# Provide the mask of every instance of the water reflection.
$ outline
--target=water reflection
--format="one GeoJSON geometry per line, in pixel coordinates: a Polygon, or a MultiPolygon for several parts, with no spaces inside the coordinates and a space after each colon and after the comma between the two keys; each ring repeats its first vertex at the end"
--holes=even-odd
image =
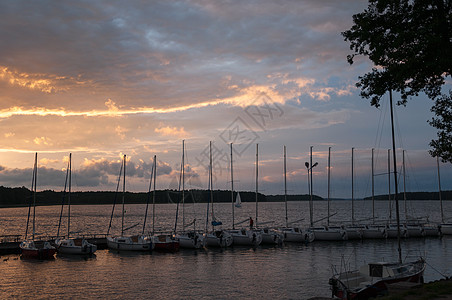
{"type": "MultiPolygon", "coordinates": [[[[0,288],[3,298],[59,298],[63,297],[87,299],[96,298],[123,299],[150,298],[188,299],[199,298],[208,299],[229,298],[252,299],[260,298],[295,299],[304,299],[314,296],[330,297],[328,279],[331,275],[331,266],[355,268],[371,260],[397,259],[397,240],[375,240],[331,242],[315,242],[311,244],[289,244],[281,246],[261,246],[256,248],[236,247],[229,249],[214,248],[199,250],[182,250],[177,253],[144,253],[98,250],[94,257],[58,256],[52,261],[30,261],[20,260],[18,255],[2,256],[0,262],[2,273],[0,288]]],[[[425,254],[429,265],[424,273],[427,281],[441,278],[440,273],[448,275],[452,273],[448,258],[452,256],[452,237],[447,236],[443,238],[423,238],[402,240],[403,256],[425,254]]],[[[87,227],[94,233],[106,232],[111,206],[78,206],[74,231],[87,227]]],[[[7,226],[0,229],[9,233],[22,232],[25,225],[25,208],[0,209],[0,218],[8,220],[7,226]]],[[[159,227],[170,229],[174,226],[174,206],[163,206],[158,209],[163,214],[159,219],[159,227]]],[[[41,217],[39,222],[47,222],[52,231],[57,227],[58,207],[46,207],[41,209],[47,219],[41,217]]],[[[278,215],[272,212],[284,208],[282,203],[261,203],[262,222],[278,215]]],[[[141,205],[131,206],[128,218],[132,222],[139,222],[141,205]]],[[[298,204],[292,203],[291,218],[305,214],[305,203],[298,204]]],[[[223,220],[227,225],[230,205],[216,205],[223,220]]],[[[247,217],[254,207],[248,203],[244,203],[244,212],[236,212],[240,219],[247,217]]],[[[429,202],[424,207],[425,211],[434,210],[436,204],[429,202]]]]}

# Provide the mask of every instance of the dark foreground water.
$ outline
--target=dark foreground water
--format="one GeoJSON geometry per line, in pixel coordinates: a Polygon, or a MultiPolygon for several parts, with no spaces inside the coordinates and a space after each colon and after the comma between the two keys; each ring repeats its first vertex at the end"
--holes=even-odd
{"type": "MultiPolygon", "coordinates": [[[[281,299],[305,299],[315,296],[331,296],[327,280],[332,275],[331,266],[336,265],[338,269],[345,264],[353,268],[371,260],[384,260],[397,259],[397,240],[367,240],[363,241],[329,242],[314,242],[308,245],[285,245],[280,247],[236,248],[229,249],[183,250],[174,254],[161,254],[119,253],[108,250],[99,250],[93,258],[59,257],[51,261],[33,261],[21,260],[18,255],[2,256],[0,262],[0,294],[2,299],[9,298],[41,299],[58,298],[87,299],[91,298],[110,299],[281,299]]],[[[426,281],[441,279],[440,273],[452,275],[452,237],[408,239],[402,241],[403,257],[425,255],[429,264],[425,273],[426,281]]],[[[89,233],[106,233],[112,206],[72,206],[74,231],[89,233]]],[[[26,222],[26,208],[0,209],[0,234],[23,233],[26,222]]],[[[41,234],[55,235],[58,222],[59,207],[37,207],[37,231],[41,234]]],[[[174,227],[175,205],[159,205],[156,209],[156,226],[160,231],[174,227]]],[[[259,203],[259,222],[284,218],[284,203],[259,203]]],[[[204,227],[205,204],[185,206],[186,223],[196,216],[200,227],[204,227]]],[[[127,225],[141,222],[144,214],[144,205],[128,205],[126,216],[127,225]]],[[[426,202],[416,202],[412,204],[420,214],[430,212],[433,221],[439,216],[438,203],[426,202]]],[[[306,215],[307,203],[290,203],[289,219],[310,219],[306,215]]],[[[229,228],[231,205],[215,205],[216,214],[229,228]]],[[[237,221],[255,215],[255,205],[246,202],[241,209],[236,210],[237,221]]],[[[350,202],[342,202],[333,204],[333,211],[346,217],[350,202]]],[[[362,217],[370,213],[366,204],[358,204],[357,209],[362,205],[361,213],[362,217]]],[[[326,204],[316,203],[319,219],[326,204]]],[[[377,204],[381,215],[387,207],[385,202],[377,204]]],[[[119,214],[115,216],[113,232],[118,229],[119,214]]],[[[138,233],[142,229],[137,226],[130,233],[138,233]]],[[[335,220],[341,219],[336,215],[335,220]]]]}

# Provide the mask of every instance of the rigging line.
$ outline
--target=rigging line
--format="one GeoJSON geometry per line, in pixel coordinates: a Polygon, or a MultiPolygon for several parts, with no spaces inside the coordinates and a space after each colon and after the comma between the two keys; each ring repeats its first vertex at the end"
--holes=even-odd
{"type": "Polygon", "coordinates": [[[147,196],[146,202],[146,206],[144,220],[143,224],[142,235],[144,235],[146,224],[148,212],[148,208],[151,196],[152,185],[152,181],[154,172],[154,169],[155,159],[152,165],[152,168],[151,173],[149,186],[147,196]]]}
{"type": "Polygon", "coordinates": [[[62,218],[63,213],[64,203],[66,196],[66,191],[68,182],[69,172],[69,160],[68,162],[68,166],[67,166],[65,182],[64,189],[62,197],[62,201],[61,208],[58,225],[57,236],[56,236],[58,239],[60,230],[62,218]]]}
{"type": "MultiPolygon", "coordinates": [[[[367,192],[370,190],[371,180],[372,175],[370,174],[371,175],[367,174],[369,175],[365,176],[367,179],[365,183],[364,195],[363,195],[363,192],[361,192],[361,196],[360,198],[362,199],[366,196],[363,196],[366,195],[370,194],[367,192]]],[[[361,165],[359,159],[356,159],[356,155],[355,158],[355,168],[359,170],[361,165]]],[[[357,152],[355,148],[355,153],[358,152],[360,151],[358,150],[357,152]]],[[[356,176],[355,177],[356,179],[356,176]]]]}
{"type": "MultiPolygon", "coordinates": [[[[413,162],[412,164],[411,156],[408,156],[407,154],[407,158],[406,160],[408,163],[408,168],[410,172],[410,174],[415,174],[415,170],[413,162]]],[[[420,181],[419,183],[416,176],[412,176],[411,181],[414,181],[414,186],[417,187],[421,186],[420,181]]]]}
{"type": "Polygon", "coordinates": [[[31,211],[32,200],[34,188],[35,176],[35,167],[33,168],[32,177],[31,191],[30,198],[28,212],[27,218],[27,222],[25,235],[25,239],[27,239],[29,224],[29,222],[31,211]]]}
{"type": "Polygon", "coordinates": [[[115,208],[117,197],[119,189],[121,178],[122,173],[123,163],[121,163],[120,171],[119,173],[117,185],[115,193],[114,203],[113,204],[111,216],[108,229],[107,231],[107,235],[108,237],[111,228],[112,220],[115,208]]]}
{"type": "Polygon", "coordinates": [[[446,279],[447,279],[451,278],[442,273],[426,261],[425,261],[428,266],[429,266],[435,271],[446,279]]]}
{"type": "MultiPolygon", "coordinates": [[[[176,234],[177,230],[177,226],[179,209],[179,205],[181,198],[181,193],[182,179],[182,175],[184,167],[184,153],[183,154],[181,161],[181,167],[179,176],[178,195],[177,199],[178,199],[176,206],[176,213],[174,229],[174,233],[176,234]]],[[[185,225],[183,224],[182,224],[183,226],[185,225]]],[[[184,198],[183,201],[185,200],[184,198]]],[[[182,151],[184,152],[186,151],[182,151]]]]}
{"type": "MultiPolygon", "coordinates": [[[[384,109],[377,108],[380,112],[376,135],[374,145],[375,148],[380,148],[381,142],[383,135],[383,133],[384,125],[386,121],[387,110],[388,101],[384,101],[383,100],[384,105],[384,109]]],[[[383,99],[384,100],[384,96],[383,99]]]]}
{"type": "Polygon", "coordinates": [[[401,130],[399,122],[399,118],[397,112],[397,104],[394,108],[394,110],[395,122],[398,140],[401,149],[404,149],[404,144],[401,132],[401,130]]]}

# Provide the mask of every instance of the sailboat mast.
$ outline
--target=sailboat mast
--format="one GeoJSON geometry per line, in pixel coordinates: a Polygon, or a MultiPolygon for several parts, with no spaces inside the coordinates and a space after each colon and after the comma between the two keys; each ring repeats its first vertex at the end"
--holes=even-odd
{"type": "Polygon", "coordinates": [[[185,204],[185,178],[184,180],[185,172],[184,158],[185,152],[185,142],[183,139],[182,144],[182,219],[183,231],[185,231],[185,208],[184,210],[185,204]]]}
{"type": "Polygon", "coordinates": [[[402,158],[403,176],[403,186],[404,192],[403,190],[404,198],[404,206],[405,220],[409,219],[408,218],[407,215],[407,205],[406,188],[406,176],[405,159],[405,150],[403,150],[402,153],[402,158]]]}
{"type": "Polygon", "coordinates": [[[352,225],[354,225],[354,149],[352,146],[352,153],[351,170],[352,188],[351,194],[352,196],[352,207],[351,211],[352,217],[352,225]]]}
{"type": "Polygon", "coordinates": [[[124,222],[125,204],[125,185],[126,167],[126,155],[124,155],[123,158],[123,185],[122,202],[122,221],[121,232],[121,236],[125,235],[124,234],[124,222]]]}
{"type": "Polygon", "coordinates": [[[256,212],[255,220],[256,229],[258,225],[258,144],[256,144],[256,184],[255,182],[256,190],[255,194],[256,208],[256,212]]]}
{"type": "Polygon", "coordinates": [[[308,181],[310,178],[309,184],[309,188],[310,200],[309,204],[310,208],[310,226],[313,227],[313,194],[312,187],[313,189],[312,182],[312,152],[313,146],[311,146],[310,149],[310,164],[308,170],[308,181]],[[309,173],[310,170],[310,175],[309,173]]]}
{"type": "Polygon", "coordinates": [[[285,209],[285,213],[286,227],[288,227],[288,212],[287,195],[287,186],[286,169],[286,147],[284,144],[284,191],[285,209]]]}
{"type": "Polygon", "coordinates": [[[441,222],[444,223],[443,205],[442,200],[441,184],[440,175],[439,159],[438,155],[436,158],[437,164],[438,181],[439,195],[440,204],[441,214],[441,222]]]}
{"type": "Polygon", "coordinates": [[[327,226],[329,226],[330,208],[330,179],[331,163],[331,159],[330,161],[331,155],[331,147],[329,147],[328,150],[328,177],[327,194],[327,226]]]}
{"type": "Polygon", "coordinates": [[[209,157],[210,175],[209,181],[210,193],[211,208],[212,220],[212,230],[214,231],[214,217],[213,200],[213,183],[212,174],[213,176],[212,167],[212,146],[211,148],[212,143],[210,140],[209,147],[209,157]]]}
{"type": "Polygon", "coordinates": [[[235,224],[234,226],[235,221],[234,208],[234,188],[233,169],[233,145],[231,141],[230,148],[230,156],[231,178],[231,196],[232,214],[232,229],[235,229],[235,224]]]}
{"type": "Polygon", "coordinates": [[[154,155],[154,163],[153,180],[153,207],[152,224],[152,234],[154,234],[155,230],[155,209],[156,191],[156,174],[157,170],[156,167],[157,163],[156,159],[156,155],[154,155]]]}
{"type": "Polygon", "coordinates": [[[71,204],[70,200],[71,190],[71,168],[72,170],[71,163],[71,159],[72,153],[70,153],[69,158],[69,175],[68,192],[68,215],[67,236],[69,239],[70,235],[70,214],[71,204]]]}
{"type": "Polygon", "coordinates": [[[391,201],[391,186],[390,179],[391,181],[390,159],[390,149],[388,149],[388,194],[389,212],[389,222],[393,221],[392,220],[392,216],[391,201]]]}
{"type": "Polygon", "coordinates": [[[401,239],[400,234],[400,220],[399,209],[398,196],[397,175],[396,153],[395,142],[394,126],[393,107],[392,92],[391,89],[389,92],[390,100],[391,124],[392,136],[393,160],[394,176],[395,191],[395,195],[396,213],[397,227],[398,245],[399,263],[402,263],[401,239]]]}
{"type": "Polygon", "coordinates": [[[38,169],[37,160],[37,153],[35,153],[35,157],[34,172],[34,182],[33,201],[33,225],[32,238],[33,242],[35,238],[35,210],[36,204],[37,182],[37,173],[38,169]]]}
{"type": "Polygon", "coordinates": [[[372,148],[372,158],[371,162],[372,164],[371,169],[372,175],[371,173],[372,191],[372,222],[374,225],[375,221],[375,207],[374,190],[374,148],[372,148]]]}

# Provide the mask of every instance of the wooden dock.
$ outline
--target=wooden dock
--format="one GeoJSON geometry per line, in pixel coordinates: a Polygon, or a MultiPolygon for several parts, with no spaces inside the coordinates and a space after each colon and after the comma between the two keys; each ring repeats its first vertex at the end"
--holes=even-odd
{"type": "MultiPolygon", "coordinates": [[[[20,254],[20,244],[25,238],[21,235],[5,235],[0,237],[0,255],[11,254],[20,254]]],[[[91,243],[97,245],[97,249],[106,249],[107,245],[106,234],[93,234],[91,235],[80,236],[81,238],[85,238],[87,240],[91,243]]],[[[52,244],[57,237],[40,237],[35,240],[38,241],[50,241],[52,244]]]]}

